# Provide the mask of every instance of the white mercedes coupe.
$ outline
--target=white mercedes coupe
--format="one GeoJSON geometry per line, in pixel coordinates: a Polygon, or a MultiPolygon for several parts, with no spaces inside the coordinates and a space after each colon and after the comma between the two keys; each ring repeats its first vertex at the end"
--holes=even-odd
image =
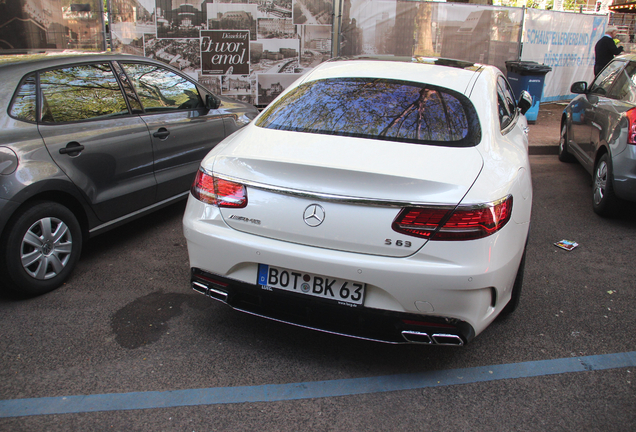
{"type": "Polygon", "coordinates": [[[520,296],[531,213],[532,192],[525,113],[532,103],[530,95],[524,91],[517,102],[504,75],[495,67],[447,59],[358,57],[328,61],[307,73],[276,98],[255,120],[217,145],[202,162],[191,190],[183,221],[191,269],[191,287],[240,311],[314,330],[381,342],[464,345],[481,332],[499,315],[515,311],[520,296]]]}

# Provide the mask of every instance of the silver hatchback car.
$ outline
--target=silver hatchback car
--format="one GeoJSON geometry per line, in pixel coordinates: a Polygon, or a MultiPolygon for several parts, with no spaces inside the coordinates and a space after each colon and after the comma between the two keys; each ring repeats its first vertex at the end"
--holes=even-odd
{"type": "Polygon", "coordinates": [[[137,217],[186,197],[202,158],[221,140],[252,120],[258,113],[255,106],[216,96],[181,72],[162,63],[136,56],[104,54],[85,55],[52,55],[0,56],[0,103],[5,109],[0,114],[0,275],[0,283],[6,288],[27,295],[41,294],[56,288],[68,277],[80,255],[83,240],[137,217]]]}
{"type": "Polygon", "coordinates": [[[593,177],[592,205],[595,212],[603,216],[611,216],[619,211],[624,201],[636,201],[636,55],[627,55],[616,58],[604,68],[589,86],[584,82],[575,82],[571,87],[572,93],[578,94],[569,104],[564,111],[561,123],[561,133],[559,149],[559,159],[564,162],[578,160],[593,177]]]}

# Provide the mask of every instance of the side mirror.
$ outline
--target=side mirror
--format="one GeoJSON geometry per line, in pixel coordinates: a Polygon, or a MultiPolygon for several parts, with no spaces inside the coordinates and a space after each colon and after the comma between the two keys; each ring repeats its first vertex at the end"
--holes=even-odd
{"type": "Polygon", "coordinates": [[[525,114],[532,106],[533,102],[532,97],[528,91],[524,90],[522,90],[517,105],[521,113],[525,115],[525,114]]]}
{"type": "Polygon", "coordinates": [[[207,94],[206,97],[205,105],[207,109],[218,109],[221,104],[221,100],[217,97],[211,94],[207,94]]]}
{"type": "Polygon", "coordinates": [[[587,92],[587,82],[583,81],[578,81],[580,82],[575,82],[571,85],[570,90],[572,93],[577,94],[583,94],[587,92]]]}

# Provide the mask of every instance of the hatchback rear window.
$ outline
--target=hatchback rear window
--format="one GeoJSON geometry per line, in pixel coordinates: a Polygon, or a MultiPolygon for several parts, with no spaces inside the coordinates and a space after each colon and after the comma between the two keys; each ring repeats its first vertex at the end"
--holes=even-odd
{"type": "Polygon", "coordinates": [[[338,78],[314,81],[302,84],[271,105],[260,118],[256,125],[264,128],[322,134],[359,137],[412,143],[462,147],[474,146],[479,142],[481,134],[477,115],[471,102],[464,96],[451,90],[414,82],[378,79],[338,78]]]}

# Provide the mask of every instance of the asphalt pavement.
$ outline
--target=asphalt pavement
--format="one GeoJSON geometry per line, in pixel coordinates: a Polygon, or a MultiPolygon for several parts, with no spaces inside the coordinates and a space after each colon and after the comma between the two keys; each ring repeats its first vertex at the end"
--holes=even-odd
{"type": "MultiPolygon", "coordinates": [[[[636,285],[636,221],[633,206],[617,218],[601,219],[591,209],[591,177],[578,163],[560,163],[555,154],[531,155],[534,200],[524,285],[519,309],[509,317],[495,322],[469,344],[461,348],[379,344],[319,333],[242,314],[190,290],[187,249],[180,224],[185,204],[175,205],[90,240],[72,277],[55,292],[28,300],[0,296],[0,430],[5,431],[378,431],[631,431],[636,430],[636,285]],[[580,245],[570,252],[553,244],[566,238],[580,245]]],[[[539,135],[550,149],[558,144],[558,120],[553,138],[554,122],[542,121],[550,110],[541,108],[537,122],[530,127],[531,148],[539,147],[539,135]]]]}

